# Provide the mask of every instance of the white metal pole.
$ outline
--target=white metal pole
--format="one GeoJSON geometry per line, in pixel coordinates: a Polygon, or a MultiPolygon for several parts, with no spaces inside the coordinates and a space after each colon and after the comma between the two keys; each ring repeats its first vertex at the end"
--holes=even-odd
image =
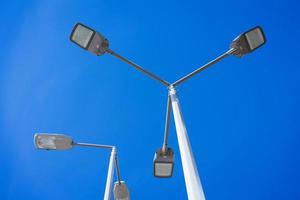
{"type": "Polygon", "coordinates": [[[113,147],[111,153],[109,164],[108,172],[107,177],[106,185],[104,197],[104,200],[110,200],[111,195],[112,191],[113,176],[114,172],[114,164],[116,152],[115,147],[113,147]]]}
{"type": "Polygon", "coordinates": [[[175,88],[171,87],[169,93],[171,99],[173,111],[174,118],[176,129],[178,141],[181,157],[184,175],[185,181],[188,197],[189,200],[205,200],[204,192],[202,187],[197,169],[197,166],[194,159],[191,147],[189,141],[186,128],[182,114],[180,108],[179,100],[176,94],[176,92],[175,88]]]}

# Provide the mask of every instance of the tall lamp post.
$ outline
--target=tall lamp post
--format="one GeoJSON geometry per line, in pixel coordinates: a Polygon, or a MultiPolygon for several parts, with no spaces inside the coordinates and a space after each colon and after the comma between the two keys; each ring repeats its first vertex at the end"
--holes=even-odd
{"type": "Polygon", "coordinates": [[[104,196],[104,200],[110,200],[111,198],[114,169],[114,166],[116,166],[117,176],[118,181],[114,185],[114,195],[116,200],[129,200],[129,192],[125,182],[121,180],[119,168],[118,164],[116,147],[114,146],[85,143],[81,143],[75,142],[68,136],[60,134],[45,134],[34,134],[34,144],[37,149],[48,150],[65,150],[70,149],[75,146],[91,147],[98,148],[111,149],[111,155],[110,157],[107,178],[105,192],[104,196]]]}
{"type": "Polygon", "coordinates": [[[126,58],[118,54],[109,48],[109,43],[107,39],[99,33],[92,29],[78,22],[74,27],[69,39],[82,48],[98,56],[108,53],[121,60],[153,79],[157,81],[168,88],[168,95],[166,117],[164,136],[164,141],[162,147],[156,151],[154,159],[154,176],[162,178],[172,177],[174,165],[174,154],[172,149],[168,147],[169,129],[170,111],[172,106],[179,147],[187,192],[189,200],[204,200],[205,196],[203,190],[198,172],[197,167],[192,151],[182,113],[180,107],[179,100],[177,94],[176,87],[192,77],[226,57],[233,55],[241,57],[255,50],[265,44],[266,41],[265,36],[261,27],[257,26],[240,35],[235,39],[233,41],[228,51],[220,56],[197,69],[196,70],[172,83],[167,82],[156,75],[146,70],[140,66],[126,58]]]}

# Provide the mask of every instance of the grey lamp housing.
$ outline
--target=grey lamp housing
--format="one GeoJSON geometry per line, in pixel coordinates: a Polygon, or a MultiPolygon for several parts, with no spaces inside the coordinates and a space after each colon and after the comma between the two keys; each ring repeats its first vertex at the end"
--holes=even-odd
{"type": "Polygon", "coordinates": [[[232,43],[231,46],[234,50],[233,54],[237,56],[237,57],[241,57],[248,53],[252,52],[266,43],[266,40],[265,35],[261,27],[259,26],[257,26],[253,28],[235,38],[232,43]]]}
{"type": "Polygon", "coordinates": [[[130,196],[128,188],[125,182],[123,181],[122,181],[119,183],[118,181],[114,183],[114,187],[113,191],[115,199],[116,200],[129,200],[130,198],[130,196]]]}
{"type": "Polygon", "coordinates": [[[72,31],[70,36],[70,40],[82,48],[98,56],[104,54],[106,51],[109,45],[109,43],[107,39],[99,33],[85,25],[81,23],[77,23],[74,27],[72,31]]]}
{"type": "Polygon", "coordinates": [[[160,148],[160,149],[156,151],[154,158],[154,176],[160,178],[168,178],[172,177],[174,165],[174,153],[172,149],[170,148],[166,148],[168,149],[164,152],[162,148],[160,148]]]}
{"type": "Polygon", "coordinates": [[[35,146],[37,149],[50,150],[64,150],[71,149],[73,146],[73,142],[72,138],[62,134],[48,134],[38,133],[34,135],[34,142],[35,146]]]}

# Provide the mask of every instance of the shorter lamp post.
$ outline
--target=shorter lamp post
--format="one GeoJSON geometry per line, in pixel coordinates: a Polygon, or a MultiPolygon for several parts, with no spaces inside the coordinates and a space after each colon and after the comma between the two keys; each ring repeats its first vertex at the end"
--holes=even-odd
{"type": "Polygon", "coordinates": [[[128,188],[125,182],[121,181],[119,168],[118,164],[116,148],[115,146],[84,143],[74,142],[72,138],[68,136],[61,134],[50,134],[34,134],[34,144],[37,149],[48,150],[65,150],[70,149],[75,146],[82,146],[87,147],[102,148],[111,149],[111,153],[107,177],[106,186],[104,197],[104,200],[109,200],[111,195],[112,188],[113,174],[114,163],[115,163],[117,174],[118,181],[114,185],[114,189],[113,189],[115,200],[130,200],[128,188]]]}

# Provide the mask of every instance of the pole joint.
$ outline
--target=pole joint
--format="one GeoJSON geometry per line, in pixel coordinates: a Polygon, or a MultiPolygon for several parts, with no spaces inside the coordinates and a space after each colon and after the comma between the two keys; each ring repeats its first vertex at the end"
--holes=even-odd
{"type": "Polygon", "coordinates": [[[173,96],[172,95],[177,93],[176,86],[172,85],[170,85],[168,89],[169,89],[169,96],[173,96]]]}

